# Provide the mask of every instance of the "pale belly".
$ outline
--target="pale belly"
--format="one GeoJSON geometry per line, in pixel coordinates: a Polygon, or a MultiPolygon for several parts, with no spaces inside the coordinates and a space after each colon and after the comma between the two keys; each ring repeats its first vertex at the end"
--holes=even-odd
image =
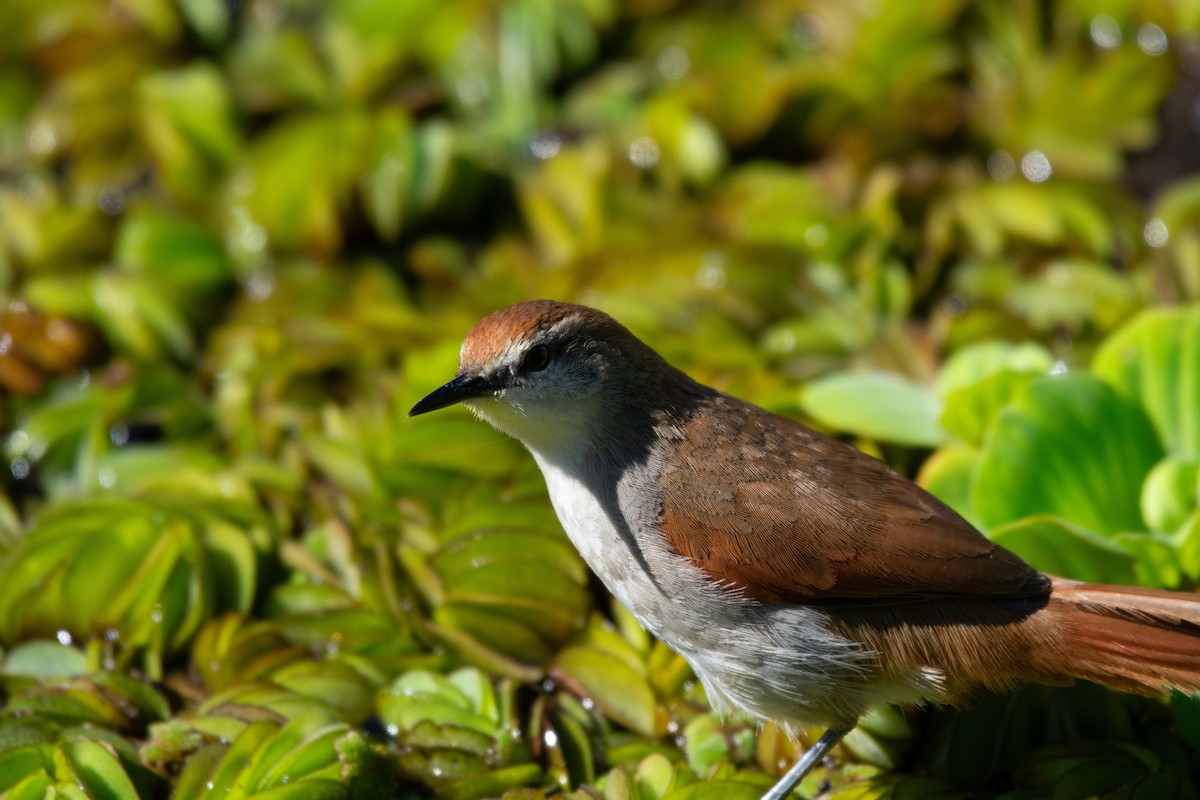
{"type": "Polygon", "coordinates": [[[805,724],[845,725],[853,723],[874,701],[916,699],[893,691],[881,698],[874,657],[858,644],[829,632],[821,609],[797,605],[769,606],[744,598],[716,584],[688,560],[672,551],[655,526],[658,510],[627,501],[631,490],[647,504],[646,476],[626,473],[610,499],[600,499],[571,475],[538,458],[556,511],[571,542],[613,595],[653,634],[689,661],[717,711],[736,711],[794,726],[805,724]]]}

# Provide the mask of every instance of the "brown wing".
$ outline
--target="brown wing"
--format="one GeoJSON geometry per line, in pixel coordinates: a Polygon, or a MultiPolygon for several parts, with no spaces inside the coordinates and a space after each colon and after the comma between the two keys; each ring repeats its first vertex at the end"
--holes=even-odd
{"type": "Polygon", "coordinates": [[[951,509],[881,462],[845,444],[728,396],[716,395],[689,422],[673,453],[677,467],[660,476],[663,501],[661,528],[674,549],[721,582],[739,589],[746,595],[766,603],[895,600],[948,596],[1025,596],[1049,591],[1041,576],[1017,556],[993,544],[951,509]]]}

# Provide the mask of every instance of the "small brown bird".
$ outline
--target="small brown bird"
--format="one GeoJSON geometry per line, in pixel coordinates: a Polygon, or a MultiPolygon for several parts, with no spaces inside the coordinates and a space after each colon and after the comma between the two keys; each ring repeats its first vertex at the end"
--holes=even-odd
{"type": "Polygon", "coordinates": [[[922,702],[962,703],[981,690],[1004,690],[1026,680],[1061,685],[1080,678],[1142,695],[1200,688],[1200,595],[1081,583],[1041,573],[983,536],[954,511],[888,466],[839,441],[696,382],[675,368],[609,316],[585,306],[531,300],[494,313],[476,324],[462,344],[457,376],[415,405],[410,417],[462,402],[479,416],[526,444],[543,472],[554,508],[571,541],[607,587],[649,631],[687,658],[717,710],[737,710],[790,727],[820,723],[829,729],[764,799],[784,798],[873,704],[922,702]]]}

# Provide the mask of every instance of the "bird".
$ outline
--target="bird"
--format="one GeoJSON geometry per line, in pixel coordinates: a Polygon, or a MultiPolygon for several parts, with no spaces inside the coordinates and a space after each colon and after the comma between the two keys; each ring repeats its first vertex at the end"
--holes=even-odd
{"type": "Polygon", "coordinates": [[[1200,690],[1200,595],[1075,581],[1040,572],[978,531],[954,510],[884,463],[847,443],[694,381],[610,316],[589,306],[533,299],[496,311],[475,324],[462,343],[455,377],[417,402],[409,417],[458,404],[525,445],[543,474],[551,503],[568,538],[611,594],[649,631],[689,661],[716,712],[740,712],[793,730],[820,725],[826,731],[763,798],[783,800],[871,707],[887,703],[964,705],[983,691],[1005,691],[1027,681],[1061,686],[1080,679],[1143,695],[1200,690]]]}

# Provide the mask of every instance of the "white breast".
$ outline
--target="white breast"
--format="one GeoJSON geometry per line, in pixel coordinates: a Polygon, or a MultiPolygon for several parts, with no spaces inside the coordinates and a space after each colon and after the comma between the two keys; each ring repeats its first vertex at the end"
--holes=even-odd
{"type": "Polygon", "coordinates": [[[559,459],[548,460],[534,452],[548,486],[554,508],[570,540],[613,595],[652,633],[686,658],[706,688],[711,703],[719,710],[736,710],[793,725],[852,723],[875,698],[868,686],[874,659],[858,645],[829,632],[823,610],[802,606],[769,606],[744,598],[717,584],[687,559],[673,552],[657,528],[661,498],[649,466],[628,467],[609,487],[585,465],[566,465],[559,459]]]}

